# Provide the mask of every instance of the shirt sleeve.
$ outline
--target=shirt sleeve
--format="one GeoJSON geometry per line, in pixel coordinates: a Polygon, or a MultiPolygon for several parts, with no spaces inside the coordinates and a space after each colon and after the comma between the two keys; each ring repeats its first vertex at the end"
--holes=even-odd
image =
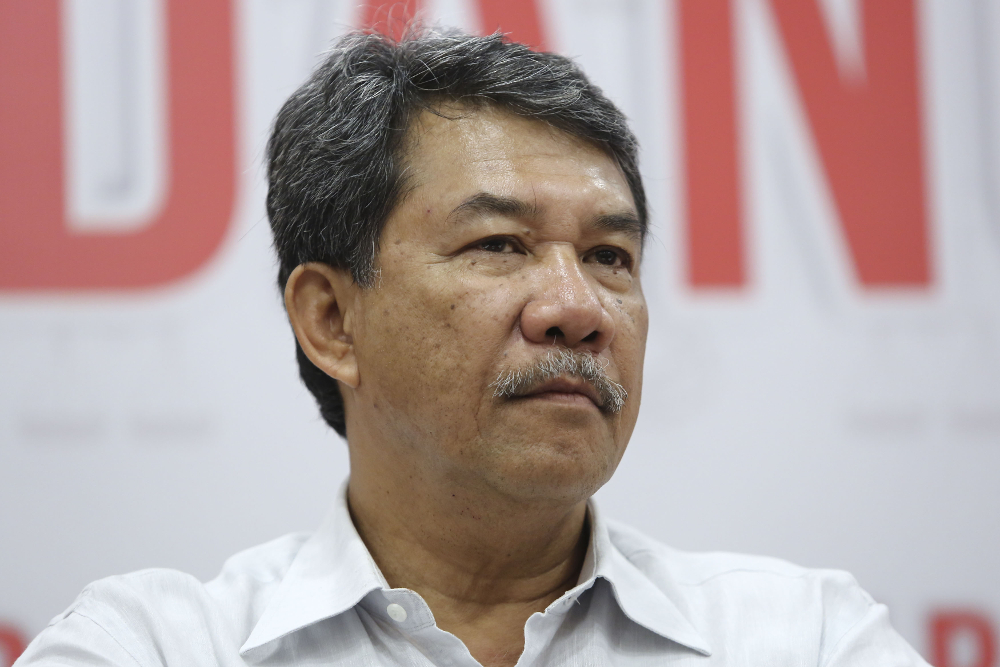
{"type": "Polygon", "coordinates": [[[32,641],[19,659],[14,663],[14,667],[138,667],[140,663],[109,631],[84,614],[71,610],[58,617],[32,641]]]}
{"type": "Polygon", "coordinates": [[[832,648],[827,658],[820,663],[820,667],[931,667],[890,624],[887,606],[872,601],[864,613],[841,637],[832,648]]]}

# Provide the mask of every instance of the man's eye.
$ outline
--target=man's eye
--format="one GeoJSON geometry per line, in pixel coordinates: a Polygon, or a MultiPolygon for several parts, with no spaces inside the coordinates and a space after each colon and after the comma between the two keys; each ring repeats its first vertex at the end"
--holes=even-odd
{"type": "Polygon", "coordinates": [[[501,237],[482,240],[476,246],[478,249],[493,253],[507,253],[515,251],[514,245],[510,239],[501,237]]]}
{"type": "Polygon", "coordinates": [[[608,266],[625,266],[628,264],[627,259],[623,252],[612,249],[605,248],[594,251],[592,255],[593,260],[600,264],[608,266]]]}

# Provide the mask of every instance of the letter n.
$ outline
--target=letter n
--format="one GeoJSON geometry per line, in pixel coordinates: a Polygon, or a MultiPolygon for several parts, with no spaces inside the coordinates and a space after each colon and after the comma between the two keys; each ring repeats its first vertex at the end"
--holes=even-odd
{"type": "MultiPolygon", "coordinates": [[[[842,77],[816,0],[770,0],[833,198],[858,281],[865,287],[927,287],[931,282],[924,167],[916,17],[913,0],[861,0],[865,72],[857,80],[842,77]]],[[[694,287],[739,286],[745,282],[745,253],[740,206],[732,41],[732,9],[730,0],[680,0],[689,268],[689,281],[694,287]]]]}

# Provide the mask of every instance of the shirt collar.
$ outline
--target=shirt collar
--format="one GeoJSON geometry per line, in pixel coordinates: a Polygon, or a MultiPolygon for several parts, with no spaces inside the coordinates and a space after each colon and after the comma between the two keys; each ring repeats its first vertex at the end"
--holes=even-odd
{"type": "Polygon", "coordinates": [[[243,656],[273,641],[314,623],[337,615],[353,607],[372,590],[388,588],[386,581],[357,532],[350,515],[347,502],[347,481],[341,488],[334,507],[314,535],[305,542],[295,557],[273,596],[240,651],[243,656]]]}
{"type": "MultiPolygon", "coordinates": [[[[317,532],[303,544],[247,640],[240,649],[240,654],[251,659],[258,649],[293,632],[351,609],[371,591],[390,588],[354,527],[347,504],[347,482],[345,482],[331,511],[317,532]]],[[[607,525],[592,499],[588,505],[591,529],[591,539],[576,591],[581,592],[592,587],[597,578],[603,578],[610,584],[619,607],[630,620],[661,636],[706,655],[710,654],[709,645],[671,599],[613,544],[607,525]]]]}
{"type": "Polygon", "coordinates": [[[686,616],[657,583],[653,581],[613,544],[608,527],[592,499],[588,504],[591,527],[591,542],[581,573],[581,582],[578,588],[590,588],[597,578],[603,578],[610,584],[615,598],[623,613],[632,621],[661,636],[705,655],[712,654],[708,643],[686,616]]]}

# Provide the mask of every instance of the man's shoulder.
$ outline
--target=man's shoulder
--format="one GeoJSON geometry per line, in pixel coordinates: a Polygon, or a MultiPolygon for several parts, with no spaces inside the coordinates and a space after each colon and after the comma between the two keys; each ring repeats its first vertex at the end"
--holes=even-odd
{"type": "Polygon", "coordinates": [[[101,647],[126,654],[138,664],[157,664],[156,655],[145,655],[155,648],[162,652],[164,647],[199,646],[206,650],[225,647],[232,656],[252,629],[309,534],[291,534],[240,552],[226,560],[219,574],[206,583],[194,576],[174,569],[156,568],[103,578],[88,585],[65,611],[55,617],[26,652],[24,664],[33,664],[28,657],[36,653],[50,657],[72,654],[78,647],[88,647],[96,653],[101,647]]]}
{"type": "Polygon", "coordinates": [[[204,583],[192,575],[178,570],[165,568],[152,568],[100,579],[87,586],[68,612],[93,609],[112,599],[117,603],[133,600],[142,603],[156,603],[154,607],[167,608],[176,603],[201,602],[229,606],[259,595],[278,583],[287,571],[302,545],[309,537],[309,533],[293,533],[241,551],[227,559],[216,577],[204,583]]]}
{"type": "MultiPolygon", "coordinates": [[[[775,656],[815,656],[817,665],[926,665],[925,661],[892,629],[886,609],[863,590],[852,575],[841,570],[803,567],[778,558],[723,552],[686,552],[666,545],[626,525],[608,521],[610,543],[643,577],[644,584],[657,588],[676,605],[712,647],[720,663],[728,664],[730,650],[743,657],[746,648],[766,646],[765,653],[775,656]]],[[[744,660],[733,658],[732,664],[743,664],[744,660]]]]}
{"type": "Polygon", "coordinates": [[[858,584],[855,578],[848,572],[836,569],[805,567],[776,557],[720,551],[700,552],[681,550],[662,543],[632,527],[618,522],[609,521],[609,531],[612,544],[656,585],[680,587],[691,594],[719,594],[760,597],[773,605],[782,590],[793,597],[809,596],[818,604],[840,598],[842,603],[849,600],[861,610],[876,603],[858,584]]]}

